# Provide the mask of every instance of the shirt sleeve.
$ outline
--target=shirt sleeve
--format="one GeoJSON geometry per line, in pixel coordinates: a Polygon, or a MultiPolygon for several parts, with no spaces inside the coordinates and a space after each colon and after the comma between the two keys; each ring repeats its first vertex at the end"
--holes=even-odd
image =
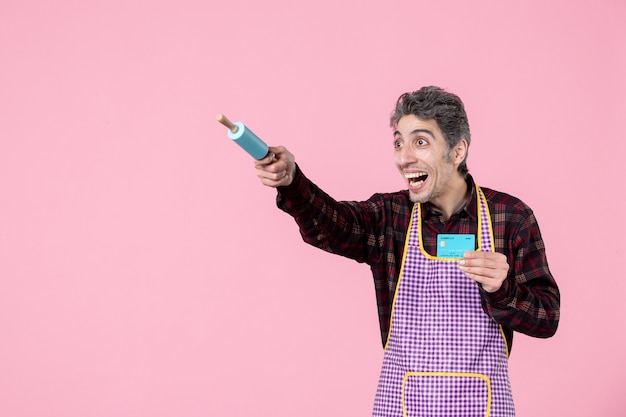
{"type": "Polygon", "coordinates": [[[509,275],[499,290],[493,293],[488,293],[481,289],[483,308],[498,323],[510,329],[530,336],[544,338],[553,336],[557,329],[560,316],[560,294],[556,283],[548,267],[544,245],[536,219],[533,213],[528,209],[512,235],[505,238],[506,245],[508,245],[509,275]]]}
{"type": "Polygon", "coordinates": [[[369,200],[362,202],[337,201],[319,188],[304,175],[297,165],[293,183],[285,187],[278,187],[277,204],[279,208],[292,216],[300,228],[300,232],[305,242],[326,251],[353,259],[359,262],[371,263],[380,257],[380,249],[376,243],[380,234],[377,227],[381,222],[381,201],[373,197],[369,200]]]}

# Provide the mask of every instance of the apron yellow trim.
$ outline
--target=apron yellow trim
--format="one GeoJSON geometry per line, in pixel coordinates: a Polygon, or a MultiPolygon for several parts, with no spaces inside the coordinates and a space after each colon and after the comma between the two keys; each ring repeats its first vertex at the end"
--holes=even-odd
{"type": "MultiPolygon", "coordinates": [[[[488,204],[483,192],[481,188],[477,186],[476,187],[477,191],[482,197],[485,201],[485,210],[487,215],[489,227],[490,240],[491,244],[490,250],[491,252],[495,252],[495,241],[493,231],[492,220],[488,204]]],[[[479,224],[479,232],[480,230],[480,222],[479,224]]],[[[478,198],[479,202],[482,199],[478,198]]],[[[480,211],[480,204],[479,206],[478,205],[480,211]]],[[[479,237],[480,239],[480,234],[479,237]]]]}
{"type": "Polygon", "coordinates": [[[473,373],[451,372],[409,372],[404,375],[401,393],[403,417],[408,417],[405,402],[405,387],[409,377],[430,376],[455,377],[462,377],[479,378],[485,381],[487,389],[487,404],[486,406],[485,417],[489,417],[492,398],[491,382],[487,376],[481,374],[473,373]]]}
{"type": "Polygon", "coordinates": [[[501,325],[499,325],[501,335],[503,339],[504,347],[507,360],[509,357],[509,349],[506,337],[504,333],[503,326],[501,325]]]}
{"type": "MultiPolygon", "coordinates": [[[[418,221],[419,243],[419,249],[427,258],[431,260],[450,261],[454,262],[463,258],[443,258],[431,255],[424,249],[423,240],[421,214],[421,203],[417,203],[418,209],[418,221]]],[[[481,208],[481,199],[479,193],[484,197],[481,189],[476,184],[477,195],[476,193],[478,220],[478,225],[476,241],[477,241],[477,247],[476,251],[482,251],[482,223],[480,218],[481,208]]],[[[485,207],[489,222],[489,231],[491,239],[491,250],[493,253],[493,233],[490,213],[485,198],[485,207]]]]}
{"type": "MultiPolygon", "coordinates": [[[[486,202],[486,198],[482,190],[477,185],[477,191],[480,195],[485,201],[485,209],[488,220],[491,246],[490,251],[495,253],[495,241],[493,231],[493,225],[491,216],[489,208],[486,202]]],[[[500,332],[503,339],[505,352],[507,358],[509,358],[509,348],[505,334],[502,325],[499,325],[500,332]]]]}
{"type": "Polygon", "coordinates": [[[384,348],[385,352],[387,349],[391,335],[392,322],[394,314],[396,300],[398,291],[403,274],[403,271],[408,250],[410,232],[412,225],[414,216],[413,213],[415,209],[415,203],[411,211],[411,215],[406,235],[403,253],[400,270],[398,278],[398,282],[396,283],[396,287],[394,291],[394,298],[392,302],[392,308],[390,318],[389,329],[386,342],[384,348]]]}

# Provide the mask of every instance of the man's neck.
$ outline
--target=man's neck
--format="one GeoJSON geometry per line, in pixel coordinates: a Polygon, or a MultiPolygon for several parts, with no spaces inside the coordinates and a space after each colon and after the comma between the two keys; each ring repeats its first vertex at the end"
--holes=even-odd
{"type": "Polygon", "coordinates": [[[467,183],[465,179],[459,175],[455,180],[450,183],[446,193],[438,198],[431,201],[431,203],[437,210],[441,212],[442,221],[447,221],[450,217],[462,208],[468,198],[470,191],[467,183]]]}

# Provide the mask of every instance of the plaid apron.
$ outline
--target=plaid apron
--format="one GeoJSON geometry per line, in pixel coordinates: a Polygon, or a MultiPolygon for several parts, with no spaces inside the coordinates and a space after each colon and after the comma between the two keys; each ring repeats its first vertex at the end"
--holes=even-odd
{"type": "MultiPolygon", "coordinates": [[[[421,234],[421,206],[418,202],[414,207],[405,249],[403,263],[393,305],[391,325],[373,410],[374,417],[511,417],[515,415],[508,375],[507,347],[500,326],[487,316],[483,310],[477,284],[465,276],[458,266],[458,259],[445,259],[432,256],[423,249],[421,234]]],[[[477,241],[481,251],[493,251],[493,236],[488,208],[482,191],[477,187],[479,220],[477,241]]]]}

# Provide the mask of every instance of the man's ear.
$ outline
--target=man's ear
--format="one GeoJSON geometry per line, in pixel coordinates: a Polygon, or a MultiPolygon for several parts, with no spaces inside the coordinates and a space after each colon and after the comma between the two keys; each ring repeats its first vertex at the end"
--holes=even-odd
{"type": "Polygon", "coordinates": [[[468,149],[468,144],[465,138],[461,138],[461,139],[453,149],[452,158],[454,163],[457,165],[461,164],[465,159],[467,155],[468,149]]]}

